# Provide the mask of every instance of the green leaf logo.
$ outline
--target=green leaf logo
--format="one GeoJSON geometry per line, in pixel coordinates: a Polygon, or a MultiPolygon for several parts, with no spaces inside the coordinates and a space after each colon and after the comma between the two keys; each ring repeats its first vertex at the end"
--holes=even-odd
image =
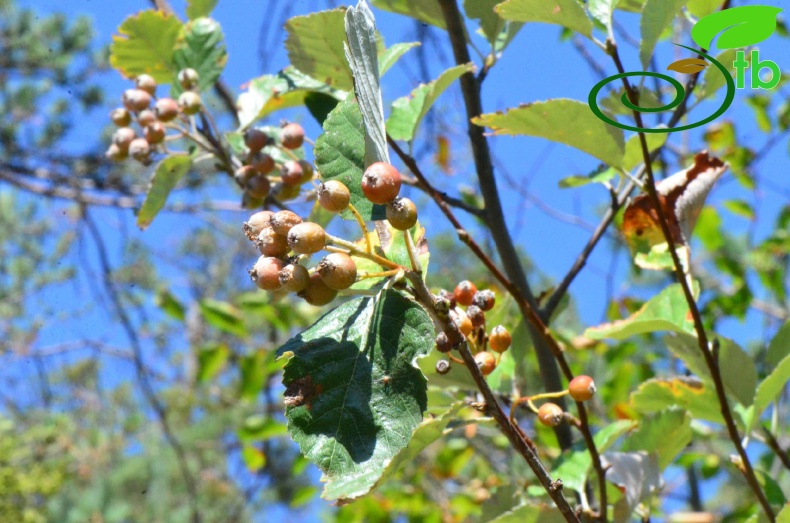
{"type": "Polygon", "coordinates": [[[724,31],[717,43],[718,49],[727,49],[744,47],[762,42],[771,36],[776,29],[776,17],[783,9],[772,6],[756,5],[731,8],[726,10],[713,13],[699,20],[692,29],[692,38],[702,49],[710,49],[713,40],[720,32],[724,31]]]}

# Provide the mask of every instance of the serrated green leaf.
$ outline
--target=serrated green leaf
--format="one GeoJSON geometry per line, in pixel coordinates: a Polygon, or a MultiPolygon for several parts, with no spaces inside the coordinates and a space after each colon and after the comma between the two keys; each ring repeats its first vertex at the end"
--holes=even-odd
{"type": "Polygon", "coordinates": [[[559,25],[575,31],[587,37],[591,37],[593,25],[579,0],[508,0],[496,6],[497,13],[504,19],[519,22],[541,22],[559,25]]]}
{"type": "Polygon", "coordinates": [[[246,336],[247,332],[243,320],[241,313],[238,309],[228,302],[205,298],[199,302],[199,307],[202,315],[206,322],[213,327],[223,332],[241,337],[246,336]]]}
{"type": "Polygon", "coordinates": [[[648,0],[644,3],[640,20],[640,29],[642,38],[640,44],[640,58],[643,67],[646,71],[649,64],[658,40],[679,13],[688,0],[648,0]]]}
{"type": "Polygon", "coordinates": [[[694,418],[721,423],[723,422],[717,398],[712,386],[699,381],[681,378],[673,379],[652,379],[645,382],[631,395],[631,404],[636,411],[644,413],[654,413],[663,411],[669,407],[676,406],[688,410],[694,418]]]}
{"type": "Polygon", "coordinates": [[[691,419],[685,410],[675,409],[668,409],[640,421],[639,427],[629,435],[624,444],[624,451],[645,451],[649,453],[653,452],[657,453],[659,469],[664,470],[685,447],[692,439],[691,419]]]}
{"type": "Polygon", "coordinates": [[[143,203],[137,215],[137,225],[142,229],[147,228],[165,204],[170,193],[180,179],[190,170],[192,161],[190,157],[185,155],[167,156],[158,164],[151,178],[150,184],[143,203]]]}
{"type": "MultiPolygon", "coordinates": [[[[622,168],[629,171],[643,163],[643,157],[641,145],[638,134],[630,137],[626,142],[622,168]]],[[[645,135],[648,148],[651,152],[663,146],[666,142],[669,133],[648,133],[645,135]]]]}
{"type": "Polygon", "coordinates": [[[275,111],[304,104],[307,96],[314,93],[328,96],[336,100],[343,100],[347,94],[309,76],[290,66],[275,75],[265,75],[254,79],[249,82],[247,90],[239,95],[237,102],[237,106],[241,129],[245,129],[258,119],[262,118],[275,111]]]}
{"type": "Polygon", "coordinates": [[[376,7],[383,10],[407,16],[425,23],[444,29],[446,28],[442,11],[440,6],[438,0],[371,0],[371,4],[376,7]]]}
{"type": "Polygon", "coordinates": [[[223,369],[229,358],[231,352],[228,346],[223,344],[218,344],[211,346],[202,348],[198,354],[198,366],[196,378],[197,382],[204,383],[211,380],[223,369]]]}
{"type": "Polygon", "coordinates": [[[187,0],[186,14],[189,19],[193,20],[201,17],[205,17],[209,16],[218,3],[218,0],[187,0]]]}
{"type": "Polygon", "coordinates": [[[567,99],[554,99],[543,102],[538,102],[511,109],[503,113],[488,113],[472,119],[475,124],[488,127],[494,130],[494,134],[501,135],[505,134],[535,136],[566,144],[589,154],[614,167],[621,167],[625,148],[623,130],[609,125],[596,117],[587,104],[579,101],[567,99]]]}
{"type": "Polygon", "coordinates": [[[165,14],[158,10],[146,10],[126,18],[118,29],[119,35],[113,35],[113,40],[110,46],[110,64],[129,78],[142,74],[150,74],[159,83],[169,83],[177,72],[172,60],[174,48],[183,24],[174,16],[165,14]]]}
{"type": "Polygon", "coordinates": [[[614,339],[621,340],[633,335],[661,331],[671,331],[681,333],[694,333],[694,324],[682,289],[679,284],[672,284],[648,301],[636,312],[627,318],[589,328],[584,332],[584,336],[593,339],[614,339]]]}
{"type": "Polygon", "coordinates": [[[250,472],[256,472],[264,467],[266,463],[266,458],[263,452],[253,445],[242,445],[242,459],[250,472]]]}
{"type": "MultiPolygon", "coordinates": [[[[184,25],[179,36],[179,40],[173,52],[173,63],[178,71],[187,68],[191,68],[197,71],[199,76],[198,88],[202,91],[208,90],[215,84],[222,72],[227,61],[227,54],[222,30],[219,23],[209,18],[202,17],[191,21],[184,25]]],[[[180,95],[183,89],[175,76],[170,90],[174,98],[180,95]]]]}
{"type": "Polygon", "coordinates": [[[754,398],[754,405],[755,409],[754,418],[756,421],[769,405],[778,398],[785,388],[790,380],[790,356],[786,356],[758,386],[754,398]]]}
{"type": "Polygon", "coordinates": [[[427,84],[420,85],[412,91],[410,95],[400,98],[393,102],[391,114],[386,123],[386,130],[392,138],[398,140],[411,141],[414,137],[418,127],[421,121],[441,94],[454,82],[464,74],[472,69],[472,63],[453,67],[445,71],[435,80],[427,84]]]}
{"type": "MultiPolygon", "coordinates": [[[[562,479],[564,488],[582,492],[589,470],[593,464],[589,453],[583,443],[579,441],[571,451],[564,453],[558,461],[557,466],[553,467],[552,472],[553,477],[562,479]]],[[[620,420],[606,426],[593,436],[598,450],[601,454],[612,446],[619,437],[635,427],[636,422],[629,420],[620,420]]]]}
{"type": "Polygon", "coordinates": [[[250,442],[265,441],[270,439],[287,435],[287,426],[283,423],[277,421],[268,416],[261,414],[253,414],[245,419],[237,433],[241,442],[250,442]]]}
{"type": "MultiPolygon", "coordinates": [[[[361,182],[365,164],[365,135],[361,112],[355,99],[349,97],[334,109],[324,123],[324,133],[319,136],[314,149],[316,168],[323,180],[337,179],[347,186],[351,195],[351,203],[365,220],[382,220],[386,218],[384,206],[372,204],[362,193],[361,182]]],[[[343,219],[354,220],[353,214],[347,210],[339,214],[343,219]]]]}
{"type": "Polygon", "coordinates": [[[161,309],[170,317],[183,322],[185,318],[185,308],[168,289],[162,289],[155,295],[155,305],[161,309]]]}
{"type": "Polygon", "coordinates": [[[771,366],[775,367],[790,354],[790,321],[787,321],[779,328],[769,344],[766,355],[766,363],[771,366]]]}
{"type": "Polygon", "coordinates": [[[410,42],[408,43],[397,43],[379,52],[378,58],[379,62],[379,72],[382,77],[405,53],[422,44],[419,42],[410,42]]]}
{"type": "Polygon", "coordinates": [[[323,498],[335,500],[351,500],[369,491],[383,472],[385,465],[407,446],[427,407],[426,379],[415,365],[415,360],[428,354],[434,346],[434,329],[431,319],[422,308],[396,291],[387,290],[374,297],[351,300],[325,315],[312,326],[279,348],[276,354],[288,357],[283,376],[289,432],[304,454],[324,472],[325,487],[323,498]]]}
{"type": "Polygon", "coordinates": [[[558,183],[559,188],[573,188],[583,186],[592,183],[599,183],[604,184],[617,176],[617,172],[614,168],[610,168],[602,169],[588,176],[576,175],[572,175],[562,179],[558,183]]]}
{"type": "Polygon", "coordinates": [[[705,49],[710,49],[714,38],[720,33],[722,33],[717,42],[717,49],[729,49],[745,47],[758,44],[771,36],[776,29],[778,12],[782,12],[782,8],[766,5],[754,5],[730,8],[713,13],[698,21],[692,29],[691,36],[695,43],[705,49]]]}
{"type": "Polygon", "coordinates": [[[306,15],[293,17],[286,22],[285,27],[287,34],[285,44],[290,62],[299,71],[334,88],[348,91],[353,88],[353,79],[350,67],[346,59],[343,45],[346,40],[344,20],[345,7],[331,10],[316,12],[306,15]]]}

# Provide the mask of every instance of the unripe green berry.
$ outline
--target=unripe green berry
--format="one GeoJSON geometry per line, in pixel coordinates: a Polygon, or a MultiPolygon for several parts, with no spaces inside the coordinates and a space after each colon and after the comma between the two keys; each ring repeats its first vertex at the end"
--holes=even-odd
{"type": "Polygon", "coordinates": [[[257,173],[251,166],[245,165],[237,169],[234,174],[234,178],[237,183],[240,187],[245,188],[249,180],[257,174],[257,173]]]}
{"type": "Polygon", "coordinates": [[[264,199],[269,194],[270,188],[270,181],[264,176],[258,174],[247,180],[246,187],[246,191],[253,197],[257,199],[264,199]]]}
{"type": "Polygon", "coordinates": [[[579,401],[581,402],[589,400],[593,397],[596,391],[596,387],[592,378],[586,375],[578,375],[569,383],[568,390],[570,395],[575,401],[579,401]]]}
{"type": "Polygon", "coordinates": [[[302,219],[292,211],[288,210],[281,210],[274,214],[271,219],[271,225],[275,232],[283,236],[287,236],[292,227],[301,223],[302,223],[302,219]]]}
{"type": "Polygon", "coordinates": [[[113,144],[117,146],[121,151],[127,152],[132,141],[136,138],[136,134],[134,130],[130,127],[121,127],[116,130],[113,135],[112,140],[113,144]]]}
{"type": "Polygon", "coordinates": [[[123,150],[115,144],[111,144],[105,153],[105,157],[109,160],[114,162],[118,162],[123,160],[127,158],[128,154],[127,150],[123,150]]]}
{"type": "Polygon", "coordinates": [[[165,135],[165,129],[162,123],[155,121],[144,128],[144,133],[145,139],[151,144],[158,144],[164,141],[165,135]]]}
{"type": "Polygon", "coordinates": [[[287,185],[296,186],[300,185],[303,175],[303,171],[301,166],[297,161],[289,160],[282,165],[281,174],[282,182],[287,185]]]}
{"type": "Polygon", "coordinates": [[[361,184],[363,193],[368,200],[376,204],[385,204],[393,200],[397,197],[400,190],[401,182],[401,175],[393,166],[384,162],[375,162],[366,169],[363,175],[361,184]]]}
{"type": "Polygon", "coordinates": [[[496,359],[491,353],[483,351],[478,353],[474,356],[475,362],[483,375],[487,376],[495,370],[496,366],[496,359]]]}
{"type": "Polygon", "coordinates": [[[544,425],[550,427],[556,427],[563,421],[563,410],[556,404],[548,402],[541,405],[538,411],[538,420],[544,425]]]}
{"type": "Polygon", "coordinates": [[[318,202],[325,210],[336,213],[345,210],[348,206],[350,202],[350,192],[346,185],[337,180],[328,180],[320,185],[317,192],[318,196],[318,202]]]}
{"type": "Polygon", "coordinates": [[[260,233],[257,238],[255,243],[262,255],[277,257],[284,257],[290,250],[285,236],[277,234],[272,228],[266,226],[260,233]]]}
{"type": "Polygon", "coordinates": [[[413,227],[417,221],[417,209],[415,204],[408,198],[397,198],[386,205],[386,217],[392,227],[398,230],[407,230],[413,227]]]}
{"type": "Polygon", "coordinates": [[[123,104],[128,110],[136,113],[148,108],[151,102],[151,95],[147,92],[140,89],[129,89],[123,92],[122,100],[123,104]]]}
{"type": "Polygon", "coordinates": [[[436,372],[441,375],[447,374],[451,369],[451,363],[447,360],[442,359],[436,362],[435,368],[436,372]]]}
{"type": "Polygon", "coordinates": [[[151,75],[146,74],[142,74],[137,76],[135,80],[135,84],[136,88],[145,91],[151,95],[155,95],[157,84],[155,80],[151,75]]]}
{"type": "Polygon", "coordinates": [[[284,265],[283,261],[275,257],[260,256],[250,273],[250,277],[261,290],[274,291],[279,289],[283,286],[280,282],[279,275],[284,265]]]}
{"type": "Polygon", "coordinates": [[[200,95],[191,91],[186,91],[179,96],[178,101],[178,105],[180,109],[184,114],[191,115],[197,114],[202,109],[202,101],[200,95]]]}
{"type": "Polygon", "coordinates": [[[249,154],[248,160],[248,164],[261,174],[267,174],[273,171],[275,167],[275,161],[270,155],[260,152],[249,154]]]}
{"type": "Polygon", "coordinates": [[[129,111],[125,108],[115,108],[110,114],[110,119],[116,126],[121,127],[126,127],[130,125],[131,121],[131,115],[129,111]]]}
{"type": "Polygon", "coordinates": [[[270,142],[268,135],[259,129],[251,128],[244,131],[244,140],[245,144],[252,153],[258,152],[270,142]]]}
{"type": "Polygon", "coordinates": [[[130,156],[137,161],[145,163],[149,158],[151,151],[150,146],[148,142],[145,138],[135,138],[129,145],[129,149],[128,151],[130,156]]]}
{"type": "Polygon", "coordinates": [[[243,224],[243,229],[247,237],[252,241],[256,240],[259,235],[263,230],[263,229],[271,227],[271,219],[274,214],[272,211],[264,210],[256,213],[251,216],[248,221],[243,224]]]}
{"type": "Polygon", "coordinates": [[[154,112],[158,120],[165,122],[171,121],[177,117],[179,112],[179,107],[177,102],[171,98],[159,98],[156,102],[154,108],[154,112]]]}
{"type": "Polygon", "coordinates": [[[300,292],[308,287],[310,280],[310,275],[308,270],[303,266],[297,263],[293,263],[285,266],[280,273],[279,277],[284,289],[290,292],[300,292]]]}
{"type": "Polygon", "coordinates": [[[491,332],[489,336],[488,345],[491,350],[498,353],[502,353],[509,349],[512,342],[512,338],[511,335],[505,327],[501,325],[497,325],[491,332]]]}
{"type": "Polygon", "coordinates": [[[357,272],[357,268],[353,259],[345,253],[329,253],[319,264],[316,270],[327,285],[331,288],[338,290],[343,290],[348,288],[356,282],[357,272]]]}
{"type": "Polygon", "coordinates": [[[179,71],[177,78],[182,88],[187,90],[192,89],[198,86],[199,80],[199,75],[197,71],[191,68],[186,68],[179,71]]]}
{"type": "Polygon", "coordinates": [[[288,234],[288,245],[298,254],[312,254],[318,252],[323,249],[326,243],[326,235],[324,229],[318,224],[311,222],[305,222],[296,225],[291,228],[288,234]]]}
{"type": "Polygon", "coordinates": [[[302,146],[304,139],[304,129],[299,123],[290,123],[281,128],[280,133],[280,139],[282,146],[288,149],[296,149],[302,146]]]}
{"type": "Polygon", "coordinates": [[[494,307],[495,303],[495,293],[490,290],[485,289],[477,292],[474,296],[472,301],[473,305],[477,306],[484,311],[489,311],[494,307]]]}
{"type": "Polygon", "coordinates": [[[320,306],[325,305],[334,300],[337,295],[337,290],[332,289],[326,285],[318,273],[315,273],[310,276],[310,281],[305,289],[297,294],[311,305],[320,306]]]}
{"type": "Polygon", "coordinates": [[[468,306],[472,304],[474,296],[477,292],[476,286],[470,280],[465,280],[458,283],[453,294],[455,300],[459,305],[468,306]]]}

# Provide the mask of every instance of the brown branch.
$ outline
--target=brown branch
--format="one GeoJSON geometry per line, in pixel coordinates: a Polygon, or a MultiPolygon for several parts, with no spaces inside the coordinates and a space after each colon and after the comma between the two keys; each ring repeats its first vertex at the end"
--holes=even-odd
{"type": "Polygon", "coordinates": [[[787,470],[790,470],[790,456],[788,455],[788,451],[782,448],[779,442],[771,431],[767,428],[763,428],[763,432],[765,436],[765,441],[767,445],[777,456],[787,470]]]}
{"type": "MultiPolygon", "coordinates": [[[[652,168],[651,155],[647,144],[645,132],[638,132],[645,169],[645,188],[656,212],[660,226],[673,261],[676,277],[682,289],[692,317],[700,351],[712,376],[720,408],[730,439],[741,459],[741,470],[763,509],[771,522],[775,521],[775,515],[757,479],[749,458],[742,444],[735,421],[728,403],[718,360],[718,340],[709,343],[701,315],[681,261],[676,251],[676,246],[670,230],[668,220],[660,201],[652,168]]],[[[619,73],[625,73],[616,44],[613,40],[607,40],[607,49],[613,60],[619,73]]],[[[632,103],[637,104],[636,93],[632,88],[627,77],[623,77],[624,86],[632,103]]],[[[635,110],[633,114],[637,127],[644,128],[641,112],[635,110]]]]}

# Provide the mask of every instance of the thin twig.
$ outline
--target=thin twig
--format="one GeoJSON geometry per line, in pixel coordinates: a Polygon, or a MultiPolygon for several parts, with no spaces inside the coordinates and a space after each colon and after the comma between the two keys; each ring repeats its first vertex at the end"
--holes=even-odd
{"type": "Polygon", "coordinates": [[[790,456],[788,455],[788,451],[782,448],[779,442],[771,431],[766,428],[763,428],[763,432],[765,436],[765,441],[768,446],[777,456],[787,470],[790,470],[790,456]]]}

